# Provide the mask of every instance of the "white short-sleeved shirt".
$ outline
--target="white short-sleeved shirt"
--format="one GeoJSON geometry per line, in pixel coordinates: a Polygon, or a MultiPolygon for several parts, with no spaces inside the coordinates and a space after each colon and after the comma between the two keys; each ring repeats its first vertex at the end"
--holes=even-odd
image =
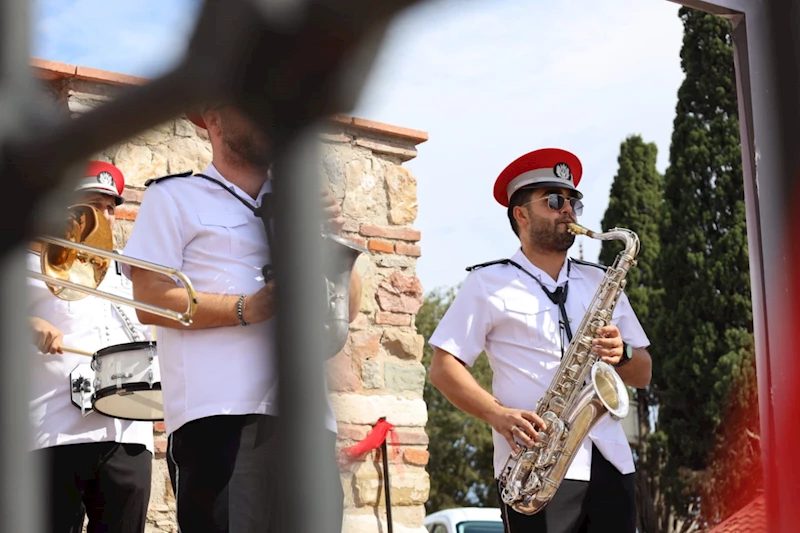
{"type": "MultiPolygon", "coordinates": [[[[153,422],[120,420],[93,412],[85,417],[71,401],[70,373],[78,366],[92,361],[88,357],[67,352],[60,354],[43,354],[31,343],[28,355],[30,366],[30,390],[31,450],[61,445],[107,441],[142,444],[153,454],[153,422]]],[[[44,282],[29,277],[28,285],[29,301],[27,315],[44,319],[63,332],[63,346],[80,349],[93,353],[108,346],[135,342],[128,334],[123,321],[110,301],[89,295],[77,301],[67,301],[58,298],[51,293],[44,282]]],[[[118,263],[113,262],[98,289],[131,299],[133,290],[130,281],[117,269],[118,263]]],[[[127,306],[120,306],[138,333],[137,340],[152,340],[151,328],[138,323],[134,308],[127,306]]],[[[27,269],[41,273],[39,254],[31,252],[27,254],[27,269]]]]}
{"type": "MultiPolygon", "coordinates": [[[[217,184],[203,178],[190,176],[173,178],[149,185],[146,191],[126,248],[126,255],[178,269],[188,276],[197,292],[229,295],[253,294],[265,285],[261,268],[270,261],[270,252],[262,220],[238,199],[217,184]]],[[[273,344],[275,317],[257,324],[197,329],[182,329],[179,324],[172,328],[157,327],[166,432],[172,433],[186,423],[201,418],[218,415],[263,414],[277,415],[278,378],[273,344]]],[[[255,201],[237,186],[226,180],[212,164],[202,173],[225,184],[254,207],[258,207],[263,194],[272,190],[267,180],[255,201]]],[[[325,425],[334,433],[338,428],[329,402],[325,425]]],[[[123,267],[125,274],[130,277],[130,267],[123,267]]]]}
{"type": "MultiPolygon", "coordinates": [[[[536,281],[513,265],[496,264],[472,271],[465,280],[450,307],[441,320],[429,341],[431,345],[451,354],[471,367],[482,351],[486,351],[493,372],[492,393],[504,406],[533,411],[554,377],[562,356],[562,336],[559,325],[559,309],[548,297],[536,281]]],[[[566,260],[556,281],[529,261],[520,249],[511,259],[532,274],[551,292],[569,281],[566,309],[573,332],[577,329],[604,275],[603,269],[566,260]]],[[[566,475],[566,479],[589,480],[591,471],[591,443],[624,475],[634,471],[632,454],[621,423],[606,415],[596,424],[578,451],[566,475]]],[[[625,342],[635,348],[648,347],[649,342],[624,292],[618,301],[611,322],[618,327],[625,342]]],[[[499,476],[511,450],[505,438],[493,430],[495,476],[499,476]]]]}

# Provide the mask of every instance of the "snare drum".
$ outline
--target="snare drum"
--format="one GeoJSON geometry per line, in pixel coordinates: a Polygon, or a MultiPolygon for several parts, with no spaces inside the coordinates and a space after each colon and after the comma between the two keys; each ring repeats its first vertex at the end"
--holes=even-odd
{"type": "Polygon", "coordinates": [[[95,376],[93,381],[92,406],[95,411],[104,415],[125,420],[146,421],[163,421],[163,402],[156,344],[154,340],[109,346],[95,353],[92,359],[91,366],[95,376]]]}

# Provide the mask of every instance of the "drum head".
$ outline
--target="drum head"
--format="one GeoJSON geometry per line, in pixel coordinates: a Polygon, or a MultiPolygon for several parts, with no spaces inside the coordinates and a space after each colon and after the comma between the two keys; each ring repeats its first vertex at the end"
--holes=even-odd
{"type": "Polygon", "coordinates": [[[129,351],[134,351],[150,347],[157,348],[157,341],[138,341],[136,342],[125,343],[121,344],[108,346],[96,352],[94,357],[103,357],[101,356],[112,354],[129,351]]]}
{"type": "Polygon", "coordinates": [[[118,419],[136,421],[163,421],[163,399],[160,383],[154,383],[152,387],[145,383],[131,383],[122,388],[108,387],[96,392],[93,403],[93,407],[96,412],[118,419]]]}

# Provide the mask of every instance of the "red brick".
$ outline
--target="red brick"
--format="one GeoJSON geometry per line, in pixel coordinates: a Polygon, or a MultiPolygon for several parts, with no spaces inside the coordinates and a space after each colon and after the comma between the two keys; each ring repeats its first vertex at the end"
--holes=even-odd
{"type": "Polygon", "coordinates": [[[168,447],[168,440],[164,437],[154,438],[154,448],[156,457],[165,457],[168,447]]]}
{"type": "Polygon", "coordinates": [[[154,427],[153,425],[154,433],[157,434],[161,434],[165,433],[165,426],[164,422],[158,421],[159,422],[154,422],[154,427]]]}
{"type": "Polygon", "coordinates": [[[394,245],[389,241],[377,239],[370,239],[368,242],[368,249],[371,251],[375,251],[385,253],[390,253],[390,254],[394,252],[394,245]]]}
{"type": "Polygon", "coordinates": [[[141,203],[144,194],[144,190],[135,189],[126,187],[123,192],[123,197],[125,198],[126,202],[141,203]]]}
{"type": "Polygon", "coordinates": [[[367,237],[381,237],[389,239],[394,239],[415,242],[421,240],[421,233],[413,228],[401,227],[383,226],[361,225],[360,232],[363,235],[367,237]]]}
{"type": "Polygon", "coordinates": [[[371,133],[376,133],[412,140],[415,144],[422,143],[428,140],[428,134],[423,131],[382,123],[370,120],[352,117],[352,126],[371,133]]]}
{"type": "Polygon", "coordinates": [[[359,236],[353,235],[343,235],[343,237],[347,240],[355,243],[361,245],[359,246],[367,247],[367,239],[364,238],[359,236]]]}
{"type": "Polygon", "coordinates": [[[396,429],[394,433],[400,444],[415,445],[427,445],[429,442],[429,438],[424,430],[408,430],[396,429]]]}
{"type": "Polygon", "coordinates": [[[410,314],[403,314],[378,311],[375,316],[375,324],[381,325],[402,326],[410,326],[412,317],[410,314]]]}
{"type": "Polygon", "coordinates": [[[365,438],[370,428],[366,426],[362,426],[339,424],[338,427],[337,438],[340,440],[350,440],[358,442],[365,438]]]}
{"type": "Polygon", "coordinates": [[[424,466],[428,464],[429,458],[429,452],[424,450],[410,449],[405,449],[403,453],[403,457],[406,463],[418,466],[424,466]]]}
{"type": "Polygon", "coordinates": [[[395,245],[395,251],[397,254],[410,256],[417,257],[421,257],[421,247],[417,245],[414,245],[400,242],[395,245]]]}
{"type": "Polygon", "coordinates": [[[36,58],[32,58],[29,64],[37,70],[37,74],[41,79],[52,80],[67,78],[74,76],[77,70],[77,66],[70,64],[36,58]]]}
{"type": "Polygon", "coordinates": [[[116,219],[121,220],[129,220],[134,221],[138,212],[138,207],[128,206],[123,204],[115,209],[115,215],[116,219]]]}
{"type": "Polygon", "coordinates": [[[97,81],[121,85],[142,85],[148,82],[146,78],[129,75],[103,70],[87,67],[77,66],[76,73],[77,78],[93,81],[97,81]]]}

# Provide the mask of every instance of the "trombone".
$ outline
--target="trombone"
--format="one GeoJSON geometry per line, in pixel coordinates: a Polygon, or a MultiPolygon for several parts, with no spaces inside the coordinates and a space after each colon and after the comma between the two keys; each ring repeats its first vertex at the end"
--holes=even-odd
{"type": "Polygon", "coordinates": [[[129,257],[113,252],[113,234],[110,226],[97,208],[84,204],[77,204],[68,208],[68,214],[63,238],[44,236],[37,238],[40,243],[41,273],[28,270],[28,275],[45,283],[50,291],[58,298],[73,301],[91,295],[142,310],[155,315],[175,320],[185,326],[191,325],[197,306],[197,297],[191,281],[184,273],[176,269],[129,257]],[[161,273],[179,280],[187,291],[188,299],[187,310],[181,312],[148,304],[96,289],[104,279],[112,259],[136,267],[161,273]]]}

